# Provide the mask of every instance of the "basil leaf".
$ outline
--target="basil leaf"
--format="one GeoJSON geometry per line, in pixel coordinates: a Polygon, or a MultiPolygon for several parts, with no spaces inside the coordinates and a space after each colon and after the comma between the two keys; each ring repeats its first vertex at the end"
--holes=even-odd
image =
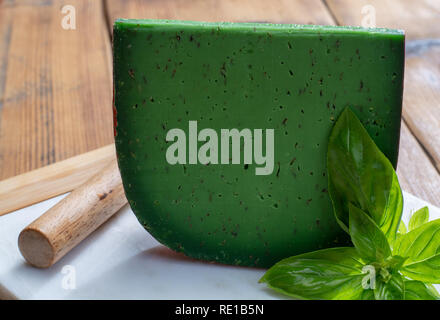
{"type": "Polygon", "coordinates": [[[439,300],[439,296],[435,288],[431,285],[425,285],[423,282],[414,280],[405,280],[405,291],[404,300],[439,300]]]}
{"type": "Polygon", "coordinates": [[[386,236],[390,244],[393,244],[400,221],[403,207],[403,199],[397,176],[391,163],[378,148],[354,113],[347,107],[342,113],[332,130],[329,140],[327,156],[327,163],[329,178],[329,193],[332,200],[336,218],[341,227],[348,232],[349,212],[348,204],[351,203],[365,212],[373,219],[386,236]]]}
{"type": "Polygon", "coordinates": [[[395,242],[399,240],[397,239],[402,235],[406,233],[407,233],[407,229],[403,221],[401,221],[398,229],[398,233],[397,231],[395,242]]]}
{"type": "Polygon", "coordinates": [[[425,206],[417,211],[412,215],[408,224],[408,230],[411,231],[429,221],[429,211],[428,207],[425,206]]]}
{"type": "Polygon", "coordinates": [[[427,223],[401,236],[399,240],[395,244],[393,251],[393,254],[408,258],[406,264],[417,262],[430,258],[440,252],[440,219],[438,219],[427,223]]]}
{"type": "Polygon", "coordinates": [[[404,298],[405,284],[403,279],[401,275],[397,273],[391,275],[391,278],[387,282],[380,280],[376,282],[376,287],[374,290],[374,295],[376,300],[403,300],[404,298]]]}
{"type": "Polygon", "coordinates": [[[361,295],[358,300],[375,300],[374,291],[375,290],[369,289],[365,290],[364,289],[361,295]]]}
{"type": "Polygon", "coordinates": [[[415,263],[411,263],[403,266],[400,270],[402,274],[412,279],[417,280],[423,281],[429,283],[436,283],[436,284],[440,283],[440,254],[436,254],[436,255],[430,258],[415,263]]]}
{"type": "Polygon", "coordinates": [[[403,234],[407,233],[407,229],[403,221],[401,221],[399,226],[398,231],[399,234],[403,234]]]}
{"type": "Polygon", "coordinates": [[[354,248],[331,248],[303,254],[285,259],[279,262],[268,270],[259,281],[265,283],[271,288],[277,291],[295,298],[310,299],[333,299],[338,300],[368,298],[362,287],[362,279],[365,275],[362,272],[363,264],[359,256],[354,248]]]}
{"type": "Polygon", "coordinates": [[[398,255],[407,258],[401,270],[401,273],[413,279],[433,283],[440,283],[440,219],[438,219],[433,221],[426,223],[407,233],[400,236],[396,242],[393,252],[394,255],[398,255]]]}
{"type": "Polygon", "coordinates": [[[383,260],[391,255],[391,250],[387,240],[384,234],[370,217],[360,209],[349,203],[349,232],[353,243],[358,253],[367,263],[374,262],[382,262],[383,260]]]}
{"type": "Polygon", "coordinates": [[[440,295],[439,293],[433,284],[425,283],[425,285],[431,294],[437,298],[438,299],[440,299],[440,295]]]}

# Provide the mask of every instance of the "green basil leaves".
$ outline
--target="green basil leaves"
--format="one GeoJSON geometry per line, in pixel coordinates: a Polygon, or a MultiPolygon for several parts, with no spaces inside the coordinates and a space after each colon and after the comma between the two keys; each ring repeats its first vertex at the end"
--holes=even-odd
{"type": "Polygon", "coordinates": [[[427,285],[420,281],[412,280],[405,280],[405,295],[404,300],[438,300],[439,298],[438,292],[436,290],[432,285],[427,285]]]}
{"type": "Polygon", "coordinates": [[[390,275],[389,281],[379,281],[376,288],[375,287],[374,294],[375,300],[402,300],[404,297],[405,288],[404,281],[401,275],[397,273],[390,275]]]}
{"type": "Polygon", "coordinates": [[[336,219],[344,230],[348,231],[349,207],[350,203],[362,210],[370,216],[384,233],[389,241],[393,242],[400,222],[403,205],[403,199],[397,176],[391,163],[378,148],[354,113],[348,107],[343,112],[334,126],[329,139],[327,159],[327,166],[329,178],[329,191],[333,203],[336,219]]]}
{"type": "Polygon", "coordinates": [[[269,269],[260,281],[277,291],[296,298],[310,299],[415,300],[425,299],[430,300],[440,298],[432,283],[440,283],[440,220],[429,222],[429,211],[427,207],[420,209],[412,215],[407,228],[401,220],[403,205],[403,199],[397,176],[391,164],[377,147],[353,112],[347,108],[340,116],[331,133],[328,146],[327,163],[329,182],[329,193],[333,204],[335,217],[339,224],[350,236],[354,247],[325,249],[284,259],[269,269]]]}
{"type": "Polygon", "coordinates": [[[424,224],[407,233],[400,236],[396,242],[393,253],[397,255],[408,257],[401,270],[401,273],[415,280],[418,280],[430,283],[440,283],[440,219],[438,219],[424,224]]]}
{"type": "Polygon", "coordinates": [[[363,265],[358,254],[354,248],[332,248],[304,254],[282,260],[270,269],[259,281],[266,283],[270,287],[277,291],[296,298],[309,299],[359,299],[364,293],[362,286],[362,278],[364,277],[362,269],[363,265]]]}
{"type": "Polygon", "coordinates": [[[410,231],[428,222],[429,218],[429,211],[428,207],[423,207],[414,213],[411,217],[408,226],[408,230],[410,231]]]}
{"type": "Polygon", "coordinates": [[[349,232],[353,243],[360,256],[368,263],[373,262],[382,262],[391,255],[391,250],[387,240],[384,234],[370,217],[360,209],[349,203],[349,232]]]}

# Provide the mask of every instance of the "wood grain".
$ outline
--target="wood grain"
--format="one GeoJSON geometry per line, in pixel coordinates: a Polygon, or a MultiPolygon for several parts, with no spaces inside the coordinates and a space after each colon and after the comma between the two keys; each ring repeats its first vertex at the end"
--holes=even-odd
{"type": "MultiPolygon", "coordinates": [[[[419,47],[413,46],[411,49],[406,62],[405,88],[403,116],[405,120],[412,132],[424,147],[433,160],[439,171],[440,169],[440,39],[439,42],[423,42],[416,43],[419,47]]],[[[437,190],[440,194],[440,189],[437,190]]]]}
{"type": "Polygon", "coordinates": [[[324,0],[340,25],[345,25],[360,26],[363,18],[362,7],[369,5],[375,7],[376,17],[376,26],[399,29],[405,29],[408,40],[428,38],[436,38],[440,37],[440,29],[437,24],[440,20],[440,1],[436,0],[341,0],[324,0]]]}
{"type": "Polygon", "coordinates": [[[20,233],[18,241],[19,248],[23,256],[31,265],[41,268],[49,268],[102,224],[127,203],[116,159],[113,159],[104,169],[71,193],[24,229],[20,233]]]}
{"type": "Polygon", "coordinates": [[[440,180],[437,171],[426,154],[423,151],[421,146],[409,130],[405,123],[402,122],[400,147],[397,173],[402,189],[415,195],[437,206],[440,206],[440,180]]]}
{"type": "Polygon", "coordinates": [[[169,19],[207,21],[255,22],[289,23],[326,25],[333,24],[332,18],[328,11],[320,0],[227,0],[220,1],[214,0],[196,0],[192,1],[182,0],[157,0],[147,1],[137,0],[129,1],[119,0],[105,0],[108,10],[109,21],[111,25],[116,18],[134,18],[169,19]]]}
{"type": "Polygon", "coordinates": [[[107,163],[116,159],[115,148],[114,144],[106,146],[44,167],[4,180],[0,182],[0,216],[4,214],[73,190],[82,184],[88,179],[104,168],[107,163]]]}
{"type": "Polygon", "coordinates": [[[71,1],[63,0],[36,0],[32,1],[20,0],[0,1],[0,173],[1,180],[113,143],[111,102],[112,90],[110,65],[111,61],[110,42],[103,13],[102,1],[92,0],[71,1]],[[76,30],[64,30],[61,25],[62,16],[61,9],[65,4],[72,4],[76,9],[76,30]]]}

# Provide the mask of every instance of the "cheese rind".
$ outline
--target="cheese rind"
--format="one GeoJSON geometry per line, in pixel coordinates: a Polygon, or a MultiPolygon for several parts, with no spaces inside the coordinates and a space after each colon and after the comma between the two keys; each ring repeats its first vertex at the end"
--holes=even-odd
{"type": "MultiPolygon", "coordinates": [[[[114,27],[115,136],[119,165],[126,194],[132,209],[142,224],[157,240],[171,248],[195,258],[237,265],[268,266],[285,257],[309,251],[348,243],[348,237],[335,222],[327,189],[326,150],[329,133],[340,112],[348,105],[355,112],[379,147],[395,166],[397,160],[403,87],[404,33],[395,30],[359,28],[235,23],[213,23],[155,20],[116,20],[114,27]],[[167,133],[174,128],[182,129],[188,138],[190,121],[197,121],[198,130],[209,128],[220,134],[222,129],[274,129],[274,171],[267,175],[256,175],[257,163],[244,164],[243,154],[239,164],[178,164],[167,163],[166,152],[172,142],[166,140],[167,133]]],[[[204,143],[198,142],[197,149],[204,143]]]]}

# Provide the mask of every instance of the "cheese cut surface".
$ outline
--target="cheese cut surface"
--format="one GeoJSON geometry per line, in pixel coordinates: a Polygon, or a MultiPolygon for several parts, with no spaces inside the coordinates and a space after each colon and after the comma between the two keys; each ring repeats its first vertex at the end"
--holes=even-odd
{"type": "MultiPolygon", "coordinates": [[[[289,25],[212,23],[154,20],[116,20],[114,27],[115,138],[119,165],[126,194],[132,209],[143,226],[161,243],[194,258],[230,264],[267,267],[285,257],[317,249],[348,244],[348,237],[336,223],[327,189],[326,150],[330,130],[342,110],[350,105],[379,147],[395,166],[397,159],[402,102],[404,55],[404,33],[396,30],[289,25]],[[239,131],[249,128],[248,135],[240,140],[238,164],[221,164],[223,130],[235,128],[239,131]],[[265,139],[273,128],[273,171],[268,160],[266,174],[257,175],[255,170],[266,165],[256,163],[256,146],[261,139],[262,156],[270,152],[270,141],[265,139]],[[206,165],[199,157],[206,142],[196,140],[203,129],[210,134],[210,152],[206,156],[219,161],[206,165]],[[166,151],[180,159],[180,163],[170,164],[166,151]],[[178,140],[172,133],[180,132],[181,147],[172,154],[178,140]],[[260,140],[256,129],[263,129],[260,140]]],[[[234,153],[232,145],[225,160],[232,163],[234,153]]]]}

